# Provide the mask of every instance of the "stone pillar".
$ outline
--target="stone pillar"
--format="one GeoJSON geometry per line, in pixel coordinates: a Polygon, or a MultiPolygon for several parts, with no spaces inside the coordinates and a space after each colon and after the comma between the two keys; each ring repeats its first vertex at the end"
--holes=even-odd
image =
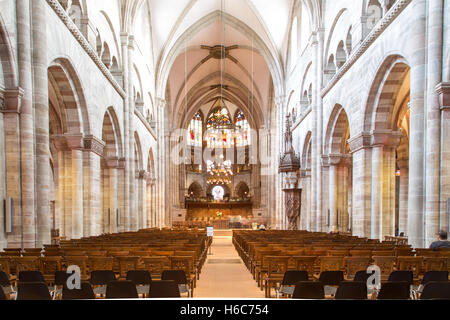
{"type": "Polygon", "coordinates": [[[127,230],[126,225],[127,218],[124,213],[126,212],[126,207],[128,199],[126,199],[127,195],[125,186],[128,180],[125,178],[126,166],[126,162],[125,158],[118,158],[117,175],[117,187],[118,191],[117,195],[118,205],[119,212],[116,213],[116,217],[118,222],[117,232],[124,232],[127,230]]]}
{"type": "Polygon", "coordinates": [[[22,220],[21,215],[22,209],[20,205],[21,197],[21,185],[20,181],[21,171],[21,160],[20,156],[21,152],[20,137],[20,112],[24,91],[20,88],[12,90],[7,90],[4,94],[4,107],[2,110],[4,122],[5,151],[6,191],[6,198],[12,197],[13,201],[12,226],[12,232],[6,235],[7,246],[15,248],[22,246],[22,220]]]}
{"type": "Polygon", "coordinates": [[[117,160],[114,159],[107,162],[109,177],[109,188],[108,203],[108,207],[110,210],[110,215],[109,222],[110,220],[109,229],[109,233],[118,233],[118,222],[117,209],[119,208],[118,199],[118,165],[117,160]]]}
{"type": "Polygon", "coordinates": [[[439,97],[435,87],[442,81],[443,39],[443,0],[428,0],[428,9],[427,52],[427,73],[426,77],[427,81],[426,122],[426,152],[425,175],[426,179],[425,192],[425,197],[426,201],[425,206],[425,245],[427,246],[436,239],[436,234],[439,230],[440,218],[440,151],[441,144],[439,142],[441,138],[441,112],[439,102],[439,97]]]}
{"type": "Polygon", "coordinates": [[[104,231],[103,224],[104,224],[102,208],[101,177],[101,158],[103,155],[105,144],[102,140],[92,136],[88,136],[84,138],[84,182],[83,186],[84,192],[84,236],[98,236],[104,231]]]}
{"type": "Polygon", "coordinates": [[[129,199],[130,221],[130,231],[137,231],[139,227],[138,218],[138,213],[139,209],[136,205],[138,194],[136,194],[136,172],[137,170],[135,160],[135,147],[136,143],[135,136],[135,125],[134,121],[135,117],[134,113],[135,107],[133,84],[133,64],[134,42],[134,36],[129,35],[128,40],[128,61],[124,60],[124,63],[128,63],[128,88],[127,95],[129,102],[129,111],[128,109],[129,125],[128,138],[129,148],[128,163],[130,175],[130,191],[128,195],[129,199]]]}
{"type": "Polygon", "coordinates": [[[157,157],[158,161],[156,161],[157,169],[158,174],[157,175],[156,201],[157,217],[157,227],[161,228],[161,227],[165,226],[166,194],[166,182],[165,184],[166,176],[166,162],[165,130],[166,124],[165,117],[166,101],[162,99],[157,99],[158,120],[158,148],[157,157]]]}
{"type": "Polygon", "coordinates": [[[84,145],[81,135],[66,135],[68,147],[71,151],[71,174],[70,174],[72,182],[72,214],[71,216],[72,220],[71,239],[81,239],[84,235],[84,226],[83,189],[83,151],[84,145]]]}
{"type": "Polygon", "coordinates": [[[31,2],[27,0],[16,0],[17,27],[17,35],[18,49],[17,53],[19,80],[19,85],[23,90],[23,97],[21,101],[20,116],[20,170],[12,174],[20,175],[21,199],[14,199],[16,206],[21,207],[21,238],[17,238],[17,234],[13,233],[11,241],[8,240],[8,246],[12,246],[28,248],[33,248],[36,244],[36,226],[35,203],[35,181],[34,124],[32,94],[33,82],[31,35],[31,17],[30,10],[31,2]]]}
{"type": "Polygon", "coordinates": [[[411,1],[411,11],[417,15],[415,22],[411,27],[409,46],[414,49],[414,53],[411,58],[410,115],[410,152],[409,175],[408,220],[408,233],[409,243],[414,247],[420,248],[425,246],[424,235],[424,149],[425,146],[424,141],[424,94],[426,90],[425,84],[426,56],[426,0],[411,1]]]}
{"type": "Polygon", "coordinates": [[[371,192],[371,239],[377,239],[382,240],[381,235],[382,208],[383,190],[383,145],[377,145],[372,148],[372,164],[371,185],[372,183],[371,192]]]}
{"type": "Polygon", "coordinates": [[[352,232],[354,236],[365,237],[370,237],[371,233],[370,215],[371,213],[371,163],[372,158],[370,145],[371,135],[366,133],[362,133],[349,140],[350,148],[352,153],[353,167],[353,175],[352,173],[353,183],[352,188],[353,192],[352,196],[353,200],[352,224],[352,232]]]}
{"type": "Polygon", "coordinates": [[[33,71],[34,79],[33,83],[34,89],[34,100],[36,157],[36,196],[37,234],[36,242],[37,247],[41,247],[45,244],[51,244],[51,226],[50,203],[50,163],[49,132],[49,112],[48,89],[47,54],[47,34],[46,30],[47,24],[45,5],[38,1],[31,1],[32,5],[33,54],[33,71]]]}
{"type": "MultiPolygon", "coordinates": [[[[124,136],[124,149],[125,163],[123,175],[123,200],[121,216],[121,232],[128,231],[130,230],[130,200],[129,196],[130,192],[130,176],[129,159],[129,155],[132,151],[129,144],[129,119],[130,101],[127,96],[124,100],[124,124],[123,128],[124,136]]],[[[121,33],[122,62],[123,76],[123,87],[128,96],[129,84],[130,81],[129,76],[128,53],[128,33],[121,33]]]]}
{"type": "Polygon", "coordinates": [[[450,83],[442,83],[437,86],[436,90],[439,95],[439,99],[441,110],[441,160],[440,158],[441,166],[441,174],[440,186],[441,192],[440,197],[441,201],[440,216],[440,224],[439,228],[445,230],[449,231],[449,221],[450,217],[448,216],[450,201],[450,128],[450,83]]]}
{"type": "Polygon", "coordinates": [[[398,159],[397,162],[400,170],[399,195],[399,233],[404,232],[406,235],[408,216],[408,193],[409,175],[408,171],[409,159],[398,159]]]}

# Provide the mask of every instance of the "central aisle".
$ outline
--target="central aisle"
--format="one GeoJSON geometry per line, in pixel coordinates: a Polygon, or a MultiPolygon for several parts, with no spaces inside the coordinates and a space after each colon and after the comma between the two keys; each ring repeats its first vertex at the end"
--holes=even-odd
{"type": "Polygon", "coordinates": [[[264,298],[264,292],[259,289],[251,274],[247,269],[240,258],[233,245],[231,236],[224,236],[220,235],[214,237],[211,249],[212,255],[209,255],[201,273],[200,279],[197,283],[197,287],[194,291],[194,298],[264,298]]]}

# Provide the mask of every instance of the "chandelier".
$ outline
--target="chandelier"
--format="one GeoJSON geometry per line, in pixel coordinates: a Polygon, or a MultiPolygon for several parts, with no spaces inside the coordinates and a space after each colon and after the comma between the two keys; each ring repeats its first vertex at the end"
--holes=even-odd
{"type": "MultiPolygon", "coordinates": [[[[208,160],[207,169],[207,174],[208,176],[207,180],[207,184],[214,185],[227,185],[232,183],[233,172],[232,168],[231,161],[223,161],[218,164],[208,160]]],[[[223,158],[223,154],[221,157],[223,158]]]]}

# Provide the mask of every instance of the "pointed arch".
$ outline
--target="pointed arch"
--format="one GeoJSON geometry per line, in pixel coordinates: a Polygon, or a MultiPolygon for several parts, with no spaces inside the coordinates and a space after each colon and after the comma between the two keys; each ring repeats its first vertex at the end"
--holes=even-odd
{"type": "Polygon", "coordinates": [[[349,122],[347,114],[344,109],[341,105],[337,104],[334,108],[330,116],[329,122],[327,127],[327,131],[325,137],[325,141],[324,152],[329,155],[334,154],[342,154],[346,153],[344,143],[347,136],[349,136],[349,122]]]}

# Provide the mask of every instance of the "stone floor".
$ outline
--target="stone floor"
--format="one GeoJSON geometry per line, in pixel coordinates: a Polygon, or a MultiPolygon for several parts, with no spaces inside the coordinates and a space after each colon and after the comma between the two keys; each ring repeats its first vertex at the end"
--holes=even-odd
{"type": "Polygon", "coordinates": [[[212,255],[208,255],[208,258],[202,270],[200,279],[197,283],[197,287],[194,292],[194,298],[264,298],[264,292],[259,289],[251,274],[246,268],[232,244],[232,237],[230,231],[228,236],[226,232],[216,232],[211,249],[212,255]]]}

